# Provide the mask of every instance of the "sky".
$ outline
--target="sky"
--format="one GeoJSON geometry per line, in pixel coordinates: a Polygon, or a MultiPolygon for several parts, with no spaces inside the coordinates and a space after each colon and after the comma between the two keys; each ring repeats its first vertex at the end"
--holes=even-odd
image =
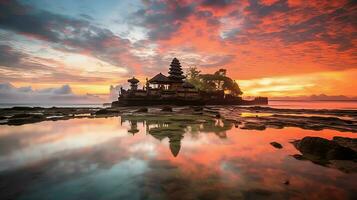
{"type": "Polygon", "coordinates": [[[121,85],[126,86],[128,78],[135,76],[142,81],[160,72],[167,73],[171,61],[175,56],[179,59],[184,69],[195,66],[204,73],[211,73],[221,68],[227,69],[227,74],[237,81],[246,96],[289,97],[319,95],[335,96],[340,95],[351,97],[357,96],[357,85],[355,81],[357,74],[357,2],[350,0],[314,0],[184,0],[180,1],[170,0],[129,0],[125,1],[109,0],[104,1],[90,0],[0,0],[0,102],[30,100],[35,102],[40,100],[57,101],[74,99],[79,102],[105,101],[110,91],[114,91],[121,85]]]}

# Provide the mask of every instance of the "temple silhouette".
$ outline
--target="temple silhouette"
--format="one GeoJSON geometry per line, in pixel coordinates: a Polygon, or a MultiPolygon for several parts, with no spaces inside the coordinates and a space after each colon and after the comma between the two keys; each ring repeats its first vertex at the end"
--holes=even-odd
{"type": "Polygon", "coordinates": [[[135,106],[158,105],[208,105],[243,105],[268,104],[268,99],[265,97],[258,97],[252,100],[243,100],[240,96],[236,96],[231,94],[225,94],[224,90],[211,91],[209,92],[199,90],[192,84],[185,80],[186,77],[183,74],[182,67],[178,59],[174,58],[171,62],[167,76],[161,73],[159,73],[150,79],[147,78],[144,87],[141,89],[138,88],[139,80],[134,77],[128,80],[130,84],[130,88],[126,90],[121,87],[119,94],[118,101],[111,102],[113,107],[120,106],[135,106]]]}

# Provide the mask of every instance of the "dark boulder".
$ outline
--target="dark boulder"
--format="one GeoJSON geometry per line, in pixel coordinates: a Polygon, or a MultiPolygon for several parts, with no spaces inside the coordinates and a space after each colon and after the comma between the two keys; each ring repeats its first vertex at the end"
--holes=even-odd
{"type": "Polygon", "coordinates": [[[302,155],[298,154],[295,154],[291,156],[293,157],[297,160],[306,160],[302,155]]]}
{"type": "Polygon", "coordinates": [[[354,150],[355,151],[357,151],[357,138],[350,138],[338,136],[334,136],[336,137],[333,137],[333,141],[334,141],[341,145],[342,146],[348,147],[354,150]]]}
{"type": "Polygon", "coordinates": [[[298,140],[294,142],[293,143],[296,148],[302,153],[304,157],[312,157],[315,159],[328,161],[329,160],[352,160],[357,158],[356,152],[350,148],[343,146],[332,140],[328,140],[323,138],[317,137],[305,137],[301,140],[298,140]]]}
{"type": "Polygon", "coordinates": [[[274,147],[278,149],[284,148],[283,147],[280,143],[276,142],[271,142],[270,144],[274,147]]]}

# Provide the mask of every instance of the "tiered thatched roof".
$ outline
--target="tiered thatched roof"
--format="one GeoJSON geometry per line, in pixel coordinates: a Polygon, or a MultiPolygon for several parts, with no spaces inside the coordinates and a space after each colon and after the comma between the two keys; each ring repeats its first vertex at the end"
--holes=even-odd
{"type": "Polygon", "coordinates": [[[169,72],[167,73],[171,74],[167,77],[173,82],[176,83],[182,83],[185,76],[183,76],[183,73],[180,62],[179,61],[177,58],[175,58],[171,61],[173,62],[170,64],[169,72]]]}

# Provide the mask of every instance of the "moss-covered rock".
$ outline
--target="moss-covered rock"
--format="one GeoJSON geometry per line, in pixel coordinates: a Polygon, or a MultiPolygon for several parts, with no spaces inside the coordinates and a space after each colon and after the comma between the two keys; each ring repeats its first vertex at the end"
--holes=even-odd
{"type": "Polygon", "coordinates": [[[266,128],[267,127],[263,124],[252,122],[245,122],[241,128],[241,129],[256,130],[265,130],[266,128]]]}
{"type": "Polygon", "coordinates": [[[165,106],[161,108],[161,111],[164,112],[173,112],[173,108],[169,106],[165,106]]]}
{"type": "Polygon", "coordinates": [[[141,107],[143,108],[139,108],[139,109],[135,111],[138,113],[147,113],[148,112],[148,108],[144,107],[141,107]]]}

